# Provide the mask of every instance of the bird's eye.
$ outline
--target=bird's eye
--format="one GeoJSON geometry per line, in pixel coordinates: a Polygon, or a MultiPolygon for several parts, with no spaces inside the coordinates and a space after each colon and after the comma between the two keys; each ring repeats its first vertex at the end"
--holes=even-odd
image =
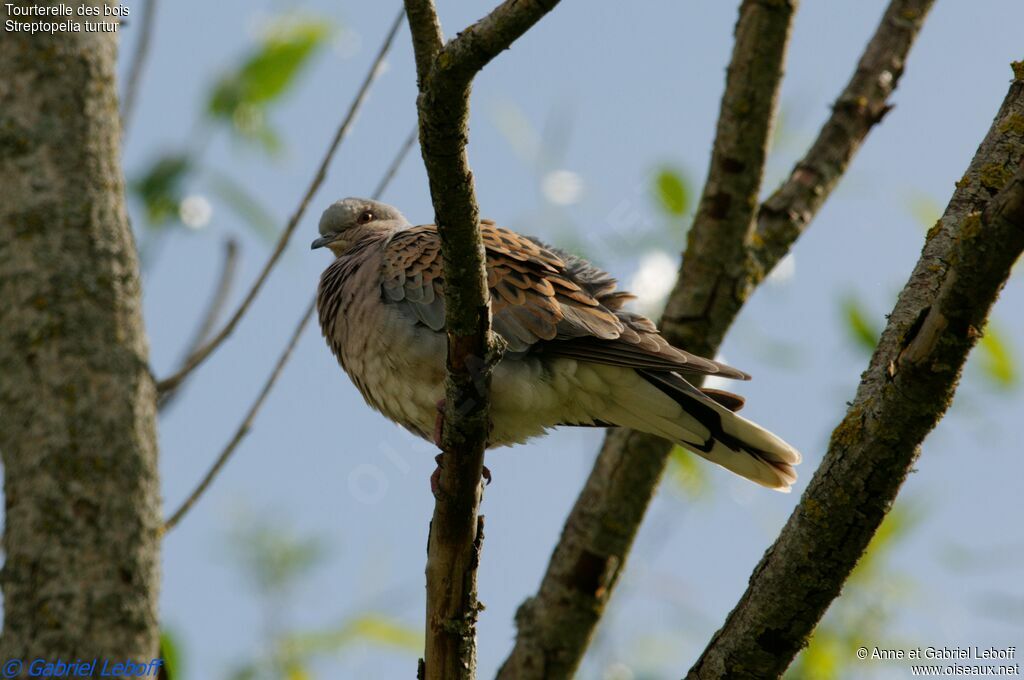
{"type": "Polygon", "coordinates": [[[370,222],[375,218],[372,212],[367,209],[358,215],[357,222],[360,224],[366,224],[370,222]]]}

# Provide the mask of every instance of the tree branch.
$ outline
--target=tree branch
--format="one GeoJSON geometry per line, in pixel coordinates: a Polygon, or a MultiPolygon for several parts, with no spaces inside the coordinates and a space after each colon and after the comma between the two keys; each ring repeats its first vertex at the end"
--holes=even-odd
{"type": "Polygon", "coordinates": [[[725,334],[751,293],[790,249],[832,193],[868,133],[890,108],[887,100],[899,82],[909,52],[935,0],[891,0],[852,77],[836,101],[831,114],[807,153],[794,167],[788,180],[759,207],[755,228],[744,237],[745,247],[738,251],[712,229],[692,229],[680,277],[668,301],[662,323],[663,331],[670,341],[699,354],[712,356],[721,344],[725,334]]]}
{"type": "Polygon", "coordinates": [[[179,507],[164,523],[163,529],[165,533],[173,529],[206,491],[250,430],[257,415],[292,354],[307,324],[312,317],[315,306],[315,299],[307,308],[293,332],[284,350],[277,360],[269,376],[232,437],[198,485],[179,507]]]}
{"type": "Polygon", "coordinates": [[[869,132],[893,107],[887,102],[903,73],[907,56],[935,0],[893,0],[886,10],[880,25],[861,58],[852,78],[833,106],[833,112],[808,152],[793,170],[789,179],[761,206],[755,235],[750,244],[755,266],[745,282],[747,289],[756,286],[786,254],[838,184],[854,155],[869,132]]]}
{"type": "Polygon", "coordinates": [[[443,440],[444,462],[442,466],[428,544],[426,642],[422,675],[428,679],[476,677],[475,625],[479,606],[476,594],[476,574],[482,538],[482,518],[479,514],[483,457],[489,432],[488,419],[490,371],[496,352],[490,328],[489,298],[486,280],[484,251],[479,231],[479,213],[467,152],[470,83],[477,72],[556,5],[558,0],[508,0],[443,48],[440,23],[432,0],[405,0],[417,65],[419,135],[440,237],[444,264],[448,350],[443,440]]]}
{"type": "Polygon", "coordinates": [[[416,143],[418,136],[418,130],[415,126],[403,142],[391,164],[387,169],[374,190],[372,196],[375,200],[383,195],[389,185],[394,178],[408,153],[416,143]]]}
{"type": "MultiPolygon", "coordinates": [[[[223,258],[218,279],[201,320],[193,337],[184,353],[182,364],[186,361],[202,343],[206,341],[219,319],[226,305],[237,271],[238,249],[238,241],[232,237],[226,240],[224,244],[223,258]]],[[[158,411],[162,411],[169,406],[179,392],[177,388],[163,392],[157,399],[158,411]]]]}
{"type": "Polygon", "coordinates": [[[147,61],[152,41],[158,4],[158,0],[144,0],[140,12],[141,33],[135,38],[135,46],[126,80],[122,102],[121,122],[122,136],[125,136],[131,122],[141,83],[141,75],[147,61]]]}
{"type": "Polygon", "coordinates": [[[444,41],[441,24],[432,0],[423,0],[413,1],[405,0],[404,5],[410,28],[417,74],[417,84],[420,91],[424,89],[427,78],[435,62],[437,56],[443,47],[444,41]]]}
{"type": "Polygon", "coordinates": [[[920,453],[920,444],[948,409],[968,353],[980,336],[990,309],[1024,247],[1024,137],[1024,81],[1014,82],[1002,109],[939,222],[930,230],[922,255],[901,294],[845,418],[834,431],[825,458],[780,535],[753,572],[748,589],[688,675],[692,678],[760,678],[781,676],[840,589],[879,526],[920,453]]]}
{"type": "MultiPolygon", "coordinates": [[[[315,310],[315,297],[313,298],[296,327],[260,391],[233,435],[200,482],[178,508],[165,522],[163,526],[164,534],[178,525],[184,516],[198,501],[207,490],[250,430],[266,398],[269,394],[290,358],[296,345],[315,310]]],[[[407,139],[400,147],[374,191],[373,198],[378,199],[384,194],[415,141],[415,135],[411,140],[407,139]]]]}
{"type": "MultiPolygon", "coordinates": [[[[117,33],[75,32],[67,23],[52,31],[8,30],[7,20],[19,20],[28,8],[56,9],[57,3],[0,2],[0,138],[0,379],[0,459],[3,469],[2,591],[3,617],[0,650],[5,675],[29,677],[29,659],[108,658],[146,664],[157,654],[159,633],[160,540],[160,485],[154,387],[142,310],[142,279],[126,205],[117,90],[117,33]]],[[[78,11],[103,14],[104,2],[81,0],[72,4],[78,11]]]]}
{"type": "Polygon", "coordinates": [[[396,17],[342,122],[336,132],[312,180],[295,211],[287,223],[272,252],[256,280],[237,309],[226,324],[217,334],[192,354],[176,372],[157,383],[157,389],[161,393],[174,389],[230,336],[253,302],[272,270],[279,260],[312,199],[319,189],[326,177],[327,170],[339,146],[348,133],[372,86],[382,71],[381,67],[401,26],[404,10],[396,17]]]}
{"type": "Polygon", "coordinates": [[[507,48],[557,5],[559,0],[506,0],[489,14],[463,31],[443,48],[441,57],[437,63],[457,84],[466,84],[495,57],[507,48]]]}
{"type": "MultiPolygon", "coordinates": [[[[756,205],[758,180],[730,176],[729,167],[760,175],[763,159],[762,142],[744,145],[744,135],[755,141],[767,139],[771,123],[762,117],[760,135],[751,130],[757,119],[742,120],[742,108],[731,105],[748,86],[762,93],[778,88],[777,82],[768,87],[770,71],[759,66],[749,71],[730,67],[720,119],[718,130],[708,180],[688,242],[679,277],[667,303],[660,327],[669,342],[704,356],[715,356],[726,332],[749,295],[804,230],[829,195],[865,136],[880,116],[852,118],[850,107],[836,105],[814,144],[785,183],[758,212],[752,227],[749,205],[756,205]],[[806,173],[802,168],[821,168],[821,173],[806,173]],[[783,220],[792,221],[793,228],[780,228],[783,220]],[[772,239],[772,248],[761,245],[772,239]]],[[[518,634],[515,647],[499,674],[501,678],[566,677],[577,667],[613,589],[646,510],[667,464],[671,443],[648,434],[615,429],[607,435],[593,469],[566,522],[537,594],[523,603],[516,616],[518,634]]],[[[840,96],[839,102],[864,102],[864,109],[879,112],[898,81],[908,53],[933,0],[892,0],[865,51],[853,77],[840,96]]],[[[778,30],[778,21],[768,21],[770,4],[743,2],[738,26],[733,65],[753,63],[744,50],[775,44],[780,38],[749,41],[751,26],[778,30]]],[[[752,99],[771,111],[773,98],[752,99]]],[[[782,70],[781,56],[775,68],[782,70]]]]}

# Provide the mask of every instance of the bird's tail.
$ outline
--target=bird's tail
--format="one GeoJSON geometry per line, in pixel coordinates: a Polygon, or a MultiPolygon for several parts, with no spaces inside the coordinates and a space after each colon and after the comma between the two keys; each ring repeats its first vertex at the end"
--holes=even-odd
{"type": "Polygon", "coordinates": [[[644,371],[636,371],[649,384],[648,389],[631,390],[626,398],[615,400],[613,422],[670,439],[700,456],[758,484],[788,493],[798,477],[794,468],[801,460],[800,453],[779,437],[730,410],[741,407],[742,399],[726,392],[702,392],[676,373],[644,371]]]}

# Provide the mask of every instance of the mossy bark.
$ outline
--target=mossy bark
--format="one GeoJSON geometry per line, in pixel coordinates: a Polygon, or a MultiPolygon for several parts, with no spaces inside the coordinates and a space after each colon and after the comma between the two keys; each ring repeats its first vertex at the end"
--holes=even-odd
{"type": "Polygon", "coordinates": [[[498,351],[490,329],[489,292],[486,283],[485,254],[479,230],[479,210],[466,150],[471,82],[481,69],[551,10],[559,0],[507,0],[444,46],[440,23],[432,0],[405,0],[417,67],[419,137],[442,247],[448,345],[443,438],[444,455],[428,542],[426,636],[425,655],[419,674],[427,680],[476,677],[476,619],[481,606],[477,600],[476,576],[483,536],[483,518],[479,516],[483,456],[489,434],[490,372],[498,351]]]}
{"type": "MultiPolygon", "coordinates": [[[[793,11],[796,3],[743,1],[709,174],[675,287],[669,297],[661,324],[664,336],[675,345],[712,358],[747,299],[808,226],[839,181],[867,134],[888,110],[887,99],[897,85],[908,54],[934,0],[892,0],[814,144],[781,187],[759,208],[756,203],[774,96],[771,76],[774,68],[781,77],[780,19],[793,11]],[[761,32],[774,31],[775,37],[750,40],[756,26],[761,32]]],[[[517,643],[500,674],[504,678],[569,677],[578,665],[608,601],[648,505],[667,464],[672,444],[662,439],[632,430],[609,432],[589,478],[571,512],[537,594],[525,602],[517,614],[517,643]]]]}
{"type": "MultiPolygon", "coordinates": [[[[699,354],[712,356],[718,340],[706,337],[703,313],[715,311],[713,298],[728,291],[718,283],[724,277],[739,278],[744,273],[746,241],[755,219],[767,151],[774,123],[788,42],[797,2],[746,0],[741,4],[709,168],[680,276],[663,327],[671,341],[699,354]],[[684,327],[693,332],[685,335],[677,329],[684,327]]],[[[568,519],[537,595],[523,603],[516,615],[518,633],[515,647],[499,672],[499,678],[568,678],[574,674],[616,584],[632,542],[664,470],[672,444],[653,435],[617,429],[608,434],[594,468],[568,519]]]]}
{"type": "Polygon", "coordinates": [[[941,419],[951,403],[967,355],[982,334],[988,313],[1024,246],[1024,136],[1002,123],[1024,111],[1024,82],[1014,82],[1001,109],[937,226],[930,231],[921,255],[898,300],[846,416],[833,433],[827,454],[779,537],[754,570],[747,590],[687,677],[692,678],[768,678],[780,676],[794,658],[860,558],[918,458],[922,441],[941,419]],[[999,165],[1005,178],[999,187],[990,187],[992,164],[999,165]]]}
{"type": "MultiPolygon", "coordinates": [[[[149,660],[158,654],[157,609],[160,525],[154,392],[142,322],[139,268],[124,202],[116,76],[116,33],[4,34],[0,42],[0,332],[0,437],[6,502],[3,570],[4,628],[0,643],[0,658],[95,658],[149,660]]],[[[0,5],[0,22],[9,17],[0,5]]]]}

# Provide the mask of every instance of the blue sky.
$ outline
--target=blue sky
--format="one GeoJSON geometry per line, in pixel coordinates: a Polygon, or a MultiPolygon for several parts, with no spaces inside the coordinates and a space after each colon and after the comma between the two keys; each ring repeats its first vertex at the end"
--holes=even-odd
{"type": "MultiPolygon", "coordinates": [[[[584,677],[614,672],[670,678],[687,669],[744,589],[749,572],[793,509],[868,361],[847,337],[839,301],[854,294],[879,326],[918,255],[925,232],[911,205],[944,204],[1000,105],[1020,53],[1024,5],[1014,0],[982,2],[939,2],[927,22],[884,123],[871,134],[839,189],[797,246],[792,278],[763,286],[751,299],[722,349],[729,362],[755,376],[737,389],[747,397],[746,415],[784,436],[806,455],[794,494],[773,494],[706,465],[711,492],[696,500],[667,483],[652,506],[584,677]]],[[[470,153],[483,215],[559,244],[573,238],[626,284],[660,251],[677,258],[684,231],[661,216],[649,192],[650,172],[666,163],[681,166],[698,189],[706,168],[730,47],[737,3],[654,1],[639,3],[567,0],[489,67],[474,84],[470,153]],[[581,182],[578,201],[557,208],[544,199],[543,179],[551,170],[566,171],[581,182]]],[[[329,558],[293,593],[288,623],[298,628],[322,627],[369,606],[419,628],[423,614],[423,570],[434,450],[367,408],[312,326],[244,444],[207,496],[165,541],[162,617],[184,640],[191,677],[223,677],[233,664],[258,654],[264,630],[260,606],[232,559],[226,538],[244,515],[268,516],[329,542],[329,558]]],[[[922,518],[889,558],[877,591],[908,579],[898,603],[887,643],[1023,645],[1024,596],[1019,579],[1024,547],[1016,482],[1024,471],[1015,424],[1023,404],[1021,389],[999,392],[971,365],[952,412],[925,444],[922,459],[902,493],[922,518]]],[[[343,30],[272,116],[286,150],[275,162],[220,135],[212,138],[203,160],[247,185],[283,223],[305,189],[399,2],[177,2],[161,4],[153,52],[124,154],[129,178],[160,153],[186,145],[212,81],[255,41],[261,20],[296,9],[328,18],[343,30]]],[[[308,249],[321,210],[338,197],[369,194],[415,119],[415,79],[408,33],[404,27],[384,73],[284,258],[239,330],[196,375],[159,427],[166,508],[176,508],[230,436],[310,297],[328,258],[308,249]]],[[[481,676],[491,675],[511,647],[514,609],[536,586],[569,509],[590,468],[602,432],[563,430],[528,445],[489,453],[494,482],[486,491],[487,535],[479,581],[485,610],[479,625],[481,676]]],[[[769,165],[766,192],[775,187],[812,139],[848,78],[886,3],[876,0],[805,1],[797,16],[782,94],[783,125],[769,165]]],[[[154,367],[166,375],[187,340],[217,273],[222,238],[235,234],[244,246],[235,303],[269,254],[267,243],[216,202],[209,227],[170,234],[146,279],[145,310],[154,367]]],[[[323,677],[410,676],[416,660],[411,655],[366,645],[317,665],[323,677]]],[[[385,197],[416,223],[433,219],[422,162],[414,151],[385,197]]],[[[1020,275],[1010,282],[994,314],[1016,357],[1024,357],[1020,275]]],[[[490,2],[438,2],[448,35],[490,10],[490,2]]],[[[906,674],[891,665],[856,666],[857,678],[906,674]]],[[[135,26],[122,31],[122,55],[130,55],[135,26]]]]}

